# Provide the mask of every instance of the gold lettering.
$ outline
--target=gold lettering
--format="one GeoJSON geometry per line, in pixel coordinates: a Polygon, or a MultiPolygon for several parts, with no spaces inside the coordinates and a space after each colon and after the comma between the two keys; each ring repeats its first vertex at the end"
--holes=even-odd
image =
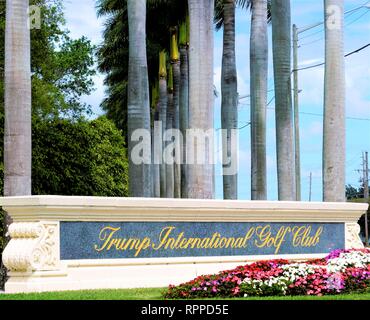
{"type": "Polygon", "coordinates": [[[262,226],[258,226],[256,229],[256,233],[258,237],[257,241],[256,239],[255,241],[255,245],[260,248],[269,247],[271,247],[273,244],[273,239],[271,236],[271,226],[269,225],[267,225],[263,227],[262,226]]]}
{"type": "Polygon", "coordinates": [[[293,246],[298,247],[298,246],[305,247],[310,247],[315,246],[319,243],[320,239],[320,235],[321,235],[323,231],[323,227],[321,225],[316,231],[315,235],[311,235],[312,231],[312,227],[310,226],[303,226],[301,227],[297,227],[293,228],[293,246]]]}
{"type": "Polygon", "coordinates": [[[137,257],[139,255],[141,251],[146,249],[149,248],[150,244],[150,238],[147,237],[146,236],[137,248],[136,247],[137,251],[136,249],[135,257],[137,257]]]}
{"type": "Polygon", "coordinates": [[[176,227],[170,226],[168,227],[163,228],[160,234],[159,239],[159,243],[157,247],[154,242],[153,244],[152,245],[153,250],[157,251],[165,245],[169,236],[171,233],[175,228],[176,227]]]}
{"type": "Polygon", "coordinates": [[[301,244],[301,240],[304,232],[306,228],[307,227],[303,226],[301,227],[294,227],[293,230],[293,246],[296,247],[300,246],[301,244]]]}
{"type": "Polygon", "coordinates": [[[250,240],[255,232],[255,227],[253,227],[249,229],[245,236],[243,241],[241,245],[242,245],[243,248],[246,248],[247,247],[247,243],[249,239],[250,240]]]}
{"type": "Polygon", "coordinates": [[[214,233],[209,244],[209,248],[216,248],[214,247],[216,239],[217,238],[221,237],[220,236],[220,234],[218,233],[214,233]]]}
{"type": "Polygon", "coordinates": [[[323,227],[321,226],[317,229],[316,233],[313,238],[313,244],[311,245],[316,246],[320,241],[320,237],[323,231],[323,227]]]}
{"type": "Polygon", "coordinates": [[[275,254],[277,254],[279,253],[282,244],[285,240],[286,234],[289,232],[291,232],[291,228],[289,227],[281,227],[278,232],[276,238],[277,242],[275,244],[275,249],[276,247],[275,254]]]}
{"type": "MultiPolygon", "coordinates": [[[[103,245],[99,248],[95,243],[94,247],[96,251],[100,252],[104,250],[109,244],[113,236],[116,232],[120,230],[120,228],[114,228],[109,226],[104,228],[100,231],[99,238],[99,240],[104,241],[103,245]]],[[[109,250],[111,246],[111,244],[108,249],[109,250]]]]}
{"type": "Polygon", "coordinates": [[[232,237],[228,239],[226,246],[226,248],[230,248],[228,247],[234,248],[235,240],[236,239],[232,237]]]}
{"type": "Polygon", "coordinates": [[[201,248],[208,248],[210,240],[210,238],[203,238],[203,240],[201,242],[201,248]]]}
{"type": "Polygon", "coordinates": [[[243,244],[244,238],[237,238],[234,245],[235,245],[235,248],[242,248],[243,246],[243,244]]]}
{"type": "Polygon", "coordinates": [[[185,232],[181,232],[177,238],[175,243],[174,244],[173,248],[177,249],[179,248],[179,244],[182,239],[183,239],[184,233],[185,232]]]}

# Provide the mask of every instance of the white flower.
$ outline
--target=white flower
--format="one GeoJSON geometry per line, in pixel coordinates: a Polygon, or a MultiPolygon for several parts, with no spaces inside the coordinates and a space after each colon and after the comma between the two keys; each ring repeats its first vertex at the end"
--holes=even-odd
{"type": "Polygon", "coordinates": [[[349,267],[362,268],[366,268],[369,263],[370,265],[370,253],[358,251],[353,251],[351,252],[341,253],[339,257],[328,260],[327,265],[327,269],[329,273],[333,273],[342,272],[347,268],[349,267]]]}

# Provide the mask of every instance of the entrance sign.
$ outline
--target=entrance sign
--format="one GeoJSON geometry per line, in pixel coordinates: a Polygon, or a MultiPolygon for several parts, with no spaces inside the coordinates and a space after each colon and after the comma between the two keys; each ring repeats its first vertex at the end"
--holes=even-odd
{"type": "Polygon", "coordinates": [[[363,248],[359,235],[360,228],[357,222],[367,209],[368,204],[245,201],[158,199],[38,196],[0,198],[0,205],[14,219],[9,228],[10,241],[2,254],[3,263],[9,271],[9,277],[4,290],[10,293],[89,289],[151,287],[162,287],[187,281],[199,275],[214,273],[258,260],[279,259],[304,260],[323,257],[334,249],[363,248]]]}
{"type": "Polygon", "coordinates": [[[243,223],[185,222],[181,223],[161,222],[128,222],[124,223],[68,222],[61,222],[61,260],[86,259],[139,258],[222,256],[288,254],[302,254],[325,253],[340,248],[344,248],[345,243],[345,232],[344,223],[243,223]]]}

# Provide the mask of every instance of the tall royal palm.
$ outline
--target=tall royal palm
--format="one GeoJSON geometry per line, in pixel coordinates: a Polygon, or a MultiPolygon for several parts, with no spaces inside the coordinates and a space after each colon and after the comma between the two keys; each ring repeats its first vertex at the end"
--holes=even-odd
{"type": "MultiPolygon", "coordinates": [[[[175,186],[175,175],[173,158],[174,154],[173,149],[172,137],[170,137],[165,134],[164,140],[166,141],[165,144],[166,148],[165,149],[164,156],[166,160],[166,198],[174,198],[175,196],[174,190],[175,186]]],[[[173,86],[173,68],[171,64],[169,67],[167,87],[168,90],[167,95],[167,106],[166,129],[167,133],[170,133],[173,128],[175,109],[174,111],[173,86]]]]}
{"type": "Polygon", "coordinates": [[[6,0],[6,7],[5,55],[5,125],[4,148],[4,196],[10,196],[31,195],[31,158],[32,154],[31,147],[31,87],[30,32],[28,25],[28,16],[29,0],[6,0]]]}
{"type": "MultiPolygon", "coordinates": [[[[189,128],[203,131],[212,130],[214,126],[213,115],[214,104],[213,87],[213,46],[214,48],[213,28],[214,0],[188,0],[190,21],[189,73],[189,128]]],[[[214,173],[213,156],[213,144],[208,149],[207,144],[202,150],[205,161],[201,163],[195,159],[195,164],[189,165],[188,182],[188,194],[189,198],[203,198],[205,199],[214,198],[214,181],[213,177],[214,173]]],[[[192,141],[187,140],[187,151],[192,150],[198,143],[195,139],[192,141]]],[[[194,159],[194,153],[188,152],[187,156],[194,159]]]]}
{"type": "Polygon", "coordinates": [[[324,130],[323,153],[323,193],[324,201],[328,201],[341,202],[345,201],[345,96],[345,73],[344,60],[343,27],[344,18],[343,7],[343,0],[325,0],[325,49],[326,51],[324,113],[324,130]]]}
{"type": "Polygon", "coordinates": [[[236,63],[235,44],[235,0],[223,0],[223,51],[222,64],[221,87],[222,94],[221,115],[222,129],[226,130],[227,137],[226,142],[223,146],[224,171],[223,178],[224,199],[237,199],[238,195],[238,176],[235,170],[237,168],[231,168],[229,164],[237,163],[237,146],[232,139],[235,139],[235,135],[233,135],[232,131],[236,132],[238,125],[238,102],[237,79],[236,63]]]}
{"type": "MultiPolygon", "coordinates": [[[[162,137],[167,129],[167,120],[166,122],[167,116],[167,80],[166,57],[166,52],[161,50],[159,57],[159,101],[158,105],[159,111],[159,120],[161,124],[162,133],[162,137]]],[[[162,138],[161,153],[160,178],[160,194],[162,198],[167,198],[166,175],[166,165],[163,161],[163,154],[165,149],[165,145],[162,138]]]]}
{"type": "Polygon", "coordinates": [[[187,176],[188,172],[186,163],[184,163],[186,159],[186,131],[188,128],[189,124],[189,73],[188,58],[189,38],[188,40],[189,32],[189,20],[187,16],[186,21],[180,25],[179,36],[180,64],[180,94],[179,111],[180,129],[183,137],[183,151],[181,159],[183,164],[181,166],[181,197],[186,198],[188,197],[187,193],[188,189],[187,184],[188,177],[187,176]]]}
{"type": "Polygon", "coordinates": [[[277,161],[278,185],[278,190],[279,200],[287,200],[296,201],[295,175],[293,118],[291,92],[291,17],[290,0],[272,0],[271,4],[272,24],[273,56],[275,92],[276,126],[276,139],[277,161]]]}
{"type": "Polygon", "coordinates": [[[267,99],[268,55],[267,12],[267,0],[251,0],[250,2],[252,13],[250,43],[250,69],[251,79],[250,83],[251,103],[251,196],[252,200],[267,200],[266,173],[266,111],[267,99]]]}
{"type": "MultiPolygon", "coordinates": [[[[180,59],[180,55],[178,47],[177,35],[177,31],[175,28],[171,36],[171,62],[173,74],[173,121],[171,129],[180,130],[180,84],[181,80],[180,59]]],[[[181,155],[177,155],[175,151],[174,174],[174,198],[181,198],[181,161],[178,161],[181,159],[181,155]]],[[[180,142],[180,137],[178,137],[176,141],[179,145],[179,148],[176,148],[176,150],[180,150],[181,143],[180,142]]]]}
{"type": "Polygon", "coordinates": [[[129,166],[129,185],[130,195],[134,197],[150,197],[152,193],[151,156],[150,158],[151,143],[150,134],[151,130],[150,119],[150,111],[149,90],[147,60],[146,45],[146,0],[127,0],[128,19],[129,27],[129,60],[128,83],[128,136],[129,166]],[[144,130],[150,139],[144,139],[144,154],[150,154],[146,157],[144,156],[143,163],[139,163],[138,159],[133,159],[133,149],[140,141],[134,141],[132,134],[138,129],[144,130]]]}

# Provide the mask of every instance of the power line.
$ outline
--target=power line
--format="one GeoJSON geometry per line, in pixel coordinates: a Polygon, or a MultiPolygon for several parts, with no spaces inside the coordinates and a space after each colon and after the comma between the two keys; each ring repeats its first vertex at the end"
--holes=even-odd
{"type": "Polygon", "coordinates": [[[345,27],[346,27],[361,19],[361,18],[370,12],[370,11],[368,8],[367,11],[362,14],[355,19],[350,22],[346,24],[345,23],[345,27]]]}
{"type": "MultiPolygon", "coordinates": [[[[354,23],[359,20],[364,16],[370,12],[369,8],[368,10],[367,10],[355,19],[350,22],[345,24],[344,26],[346,27],[354,23]]],[[[325,39],[324,35],[323,37],[322,35],[321,37],[315,40],[308,42],[303,43],[298,46],[300,47],[310,45],[314,43],[316,43],[325,39]]],[[[315,35],[324,31],[324,29],[323,29],[319,31],[311,34],[310,36],[311,36],[315,35]]],[[[308,36],[298,39],[301,40],[307,38],[308,36]]],[[[352,13],[354,13],[353,11],[352,13]]]]}
{"type": "Polygon", "coordinates": [[[320,30],[308,35],[302,37],[298,40],[302,40],[310,37],[320,33],[324,31],[324,29],[320,29],[320,30]]]}
{"type": "MultiPolygon", "coordinates": [[[[344,12],[344,17],[345,19],[349,17],[355,13],[359,10],[365,8],[365,9],[369,9],[368,5],[370,4],[370,1],[366,1],[366,2],[359,6],[344,12]]],[[[324,24],[325,22],[326,21],[322,21],[320,22],[315,24],[311,26],[304,28],[305,29],[300,31],[297,33],[301,33],[320,26],[324,24]]],[[[326,29],[322,28],[321,30],[315,32],[302,37],[299,40],[305,39],[320,33],[324,31],[326,29]]],[[[346,25],[344,26],[347,26],[355,22],[364,16],[368,11],[367,12],[363,14],[357,18],[346,25]]]]}
{"type": "Polygon", "coordinates": [[[370,46],[370,43],[367,44],[362,47],[347,54],[344,56],[346,57],[350,56],[356,53],[361,51],[366,48],[370,46]]]}
{"type": "MultiPolygon", "coordinates": [[[[292,70],[292,72],[306,70],[318,67],[326,64],[323,62],[321,63],[306,67],[304,67],[292,70]]],[[[361,51],[370,46],[370,43],[367,44],[349,53],[344,56],[345,58],[350,56],[361,51]]]]}
{"type": "MultiPolygon", "coordinates": [[[[366,118],[350,117],[345,117],[345,119],[352,120],[369,121],[370,121],[370,118],[366,118]]],[[[322,117],[325,115],[316,113],[302,112],[298,112],[301,114],[307,115],[318,116],[322,117]]]]}
{"type": "MultiPolygon", "coordinates": [[[[247,122],[246,124],[242,125],[242,127],[236,128],[234,129],[241,130],[249,126],[250,124],[251,126],[251,122],[247,122]]],[[[222,130],[222,128],[217,128],[216,131],[222,130]]]]}
{"type": "Polygon", "coordinates": [[[324,37],[320,37],[320,38],[309,42],[305,42],[305,43],[299,45],[299,47],[300,47],[308,45],[324,40],[324,37]]]}
{"type": "MultiPolygon", "coordinates": [[[[307,112],[300,111],[299,114],[307,115],[312,116],[324,117],[324,115],[323,114],[307,112]]],[[[348,117],[346,117],[344,118],[348,120],[365,121],[370,121],[370,118],[349,117],[348,117]]],[[[271,98],[267,105],[267,108],[269,110],[276,110],[276,109],[272,107],[268,107],[275,99],[275,96],[271,98]]],[[[241,129],[242,129],[246,127],[246,126],[241,127],[243,128],[238,128],[241,129]]],[[[252,124],[249,121],[248,125],[252,124]]],[[[216,130],[221,130],[219,129],[218,129],[216,130]]],[[[248,106],[250,106],[249,104],[248,106]]]]}
{"type": "MultiPolygon", "coordinates": [[[[251,94],[247,94],[249,95],[245,95],[239,96],[238,100],[239,99],[240,100],[251,97],[251,94]]],[[[273,92],[274,90],[275,89],[270,89],[266,92],[273,92]]]]}
{"type": "Polygon", "coordinates": [[[274,98],[273,96],[269,102],[268,101],[267,108],[275,99],[275,95],[274,98]]]}

